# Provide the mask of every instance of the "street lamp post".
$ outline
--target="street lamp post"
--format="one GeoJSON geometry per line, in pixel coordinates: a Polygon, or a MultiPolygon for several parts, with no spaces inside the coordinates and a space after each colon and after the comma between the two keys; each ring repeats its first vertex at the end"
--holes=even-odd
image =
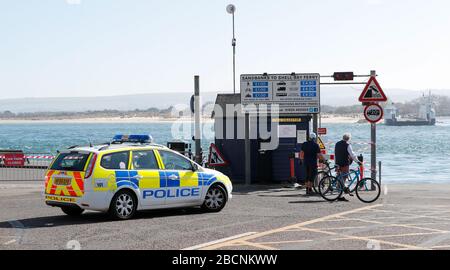
{"type": "Polygon", "coordinates": [[[236,54],[236,47],[235,28],[235,18],[234,13],[235,15],[236,8],[233,4],[229,4],[226,9],[228,13],[232,15],[232,19],[233,37],[232,41],[233,53],[233,89],[235,95],[236,93],[236,60],[235,62],[236,54]]]}

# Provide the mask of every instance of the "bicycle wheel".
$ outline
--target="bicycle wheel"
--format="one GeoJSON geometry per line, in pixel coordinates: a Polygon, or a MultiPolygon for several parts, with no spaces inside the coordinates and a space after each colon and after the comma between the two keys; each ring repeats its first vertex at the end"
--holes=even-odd
{"type": "Polygon", "coordinates": [[[381,188],[378,182],[371,178],[365,178],[358,182],[356,190],[356,194],[359,200],[365,203],[372,203],[376,201],[380,197],[381,193],[381,188]]]}
{"type": "Polygon", "coordinates": [[[315,178],[313,184],[313,189],[315,193],[320,194],[319,187],[320,182],[321,180],[329,175],[326,171],[320,171],[315,178]]]}
{"type": "Polygon", "coordinates": [[[327,176],[321,180],[319,184],[319,192],[322,197],[326,200],[331,202],[335,201],[341,197],[343,193],[344,189],[341,183],[336,177],[332,176],[327,176]]]}

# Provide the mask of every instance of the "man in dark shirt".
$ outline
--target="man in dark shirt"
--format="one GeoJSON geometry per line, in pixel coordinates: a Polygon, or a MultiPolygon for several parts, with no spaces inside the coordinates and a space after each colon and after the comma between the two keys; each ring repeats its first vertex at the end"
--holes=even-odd
{"type": "MultiPolygon", "coordinates": [[[[350,171],[350,165],[354,162],[358,163],[359,166],[362,163],[357,159],[356,155],[353,151],[352,147],[350,143],[351,139],[351,134],[345,133],[341,141],[336,144],[335,149],[335,154],[336,164],[338,167],[338,173],[337,171],[338,176],[343,174],[344,184],[347,179],[350,171]]],[[[338,199],[341,201],[348,201],[344,196],[338,199]]],[[[353,196],[346,187],[345,193],[353,196]]]]}
{"type": "Polygon", "coordinates": [[[313,193],[312,185],[314,180],[317,175],[318,171],[318,159],[323,160],[323,157],[321,153],[320,147],[315,141],[317,137],[315,133],[311,133],[308,141],[302,144],[300,155],[300,158],[306,170],[306,195],[312,195],[313,193]]]}

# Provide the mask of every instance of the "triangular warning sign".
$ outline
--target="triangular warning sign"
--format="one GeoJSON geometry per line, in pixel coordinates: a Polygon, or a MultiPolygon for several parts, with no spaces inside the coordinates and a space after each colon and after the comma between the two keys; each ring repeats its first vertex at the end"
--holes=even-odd
{"type": "Polygon", "coordinates": [[[213,167],[226,166],[228,165],[228,163],[220,152],[215,144],[211,144],[210,149],[210,151],[208,161],[208,165],[213,167]]]}
{"type": "Polygon", "coordinates": [[[364,90],[360,96],[359,99],[360,102],[385,102],[387,101],[387,97],[383,91],[381,87],[375,77],[371,77],[364,90]]]}
{"type": "Polygon", "coordinates": [[[321,150],[326,150],[326,148],[325,144],[324,144],[322,139],[320,138],[322,137],[317,137],[317,143],[319,146],[321,150]]]}

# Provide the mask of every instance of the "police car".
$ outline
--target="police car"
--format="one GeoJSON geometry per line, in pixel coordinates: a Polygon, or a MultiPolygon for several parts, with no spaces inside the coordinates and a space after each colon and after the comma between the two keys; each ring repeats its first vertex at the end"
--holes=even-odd
{"type": "Polygon", "coordinates": [[[116,135],[111,143],[97,146],[81,147],[72,147],[59,153],[50,166],[45,177],[45,201],[47,205],[54,207],[60,207],[65,214],[72,216],[79,216],[86,210],[91,210],[110,213],[113,218],[123,220],[132,218],[138,210],[143,210],[201,206],[207,212],[220,212],[231,198],[232,186],[230,179],[222,173],[204,168],[182,155],[165,147],[151,142],[151,136],[145,135],[116,135]]]}

